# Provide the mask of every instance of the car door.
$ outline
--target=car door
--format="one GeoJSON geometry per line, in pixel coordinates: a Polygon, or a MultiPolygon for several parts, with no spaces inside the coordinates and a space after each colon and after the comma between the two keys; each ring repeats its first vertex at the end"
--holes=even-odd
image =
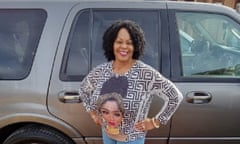
{"type": "MultiPolygon", "coordinates": [[[[160,42],[162,28],[165,33],[167,39],[168,37],[167,29],[166,18],[166,13],[161,11],[166,8],[166,3],[160,3],[154,6],[152,3],[126,2],[128,3],[120,2],[104,2],[97,4],[84,2],[80,4],[72,9],[67,20],[64,28],[62,37],[60,41],[53,70],[52,80],[51,78],[48,100],[48,107],[50,112],[58,118],[63,120],[79,131],[88,143],[101,143],[101,131],[99,127],[95,125],[85,110],[79,98],[78,91],[81,80],[86,76],[89,71],[97,65],[106,61],[101,47],[102,43],[102,36],[107,27],[114,21],[120,19],[128,19],[136,21],[144,30],[146,38],[146,48],[144,56],[141,59],[148,64],[159,70],[160,70],[161,48],[160,42]]],[[[168,125],[153,131],[148,134],[148,142],[152,144],[155,143],[161,143],[165,144],[167,141],[169,133],[170,125],[168,125]]],[[[155,106],[151,108],[151,115],[154,115],[162,105],[161,100],[157,100],[153,102],[155,106]]]]}
{"type": "Polygon", "coordinates": [[[235,15],[231,16],[231,11],[227,14],[228,11],[224,14],[220,12],[210,10],[208,6],[208,11],[200,10],[202,11],[192,10],[171,10],[169,13],[171,29],[176,29],[177,27],[176,33],[171,33],[171,49],[172,79],[182,91],[184,96],[184,100],[178,111],[174,117],[172,123],[170,138],[170,144],[226,144],[236,144],[240,143],[240,127],[239,123],[240,115],[240,90],[239,92],[240,84],[240,77],[239,73],[240,59],[240,22],[235,15]]]}

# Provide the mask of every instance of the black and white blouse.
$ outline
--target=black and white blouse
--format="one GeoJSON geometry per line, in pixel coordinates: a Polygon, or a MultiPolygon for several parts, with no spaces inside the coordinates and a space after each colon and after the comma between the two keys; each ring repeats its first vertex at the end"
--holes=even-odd
{"type": "Polygon", "coordinates": [[[145,119],[147,117],[153,97],[153,96],[157,96],[163,99],[165,103],[156,115],[155,118],[159,120],[161,124],[166,125],[168,121],[171,117],[178,107],[183,98],[182,94],[176,87],[173,83],[164,77],[155,69],[139,60],[137,60],[130,70],[126,73],[122,75],[115,75],[112,69],[112,65],[113,61],[104,63],[98,66],[91,71],[84,79],[81,83],[79,91],[84,105],[87,111],[89,112],[97,109],[96,102],[101,93],[102,88],[104,84],[108,83],[109,92],[118,92],[123,95],[124,112],[122,130],[121,130],[124,135],[128,135],[126,141],[133,141],[146,135],[146,132],[142,132],[138,131],[133,127],[135,123],[145,119]]]}

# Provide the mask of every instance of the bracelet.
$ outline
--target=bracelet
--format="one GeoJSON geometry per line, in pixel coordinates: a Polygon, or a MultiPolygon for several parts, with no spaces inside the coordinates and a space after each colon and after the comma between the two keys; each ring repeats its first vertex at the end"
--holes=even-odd
{"type": "Polygon", "coordinates": [[[153,125],[155,128],[159,128],[161,126],[157,124],[156,125],[155,118],[152,118],[151,120],[153,125]]]}

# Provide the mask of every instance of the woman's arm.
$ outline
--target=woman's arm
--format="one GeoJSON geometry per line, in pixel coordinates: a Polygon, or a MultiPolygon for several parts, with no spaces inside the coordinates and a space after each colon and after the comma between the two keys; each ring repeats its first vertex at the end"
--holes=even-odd
{"type": "Polygon", "coordinates": [[[182,94],[179,90],[171,81],[167,79],[159,73],[156,73],[152,86],[151,90],[153,94],[157,95],[163,99],[164,100],[164,104],[162,108],[159,112],[155,117],[154,122],[157,122],[154,124],[162,123],[160,124],[166,125],[168,121],[177,109],[179,106],[183,98],[182,94]]]}
{"type": "Polygon", "coordinates": [[[89,112],[95,110],[95,103],[93,101],[92,94],[95,90],[96,89],[96,85],[97,81],[95,77],[96,77],[94,73],[95,73],[94,70],[90,72],[89,73],[85,78],[84,78],[80,84],[79,93],[79,94],[84,106],[85,107],[87,112],[89,112]]]}

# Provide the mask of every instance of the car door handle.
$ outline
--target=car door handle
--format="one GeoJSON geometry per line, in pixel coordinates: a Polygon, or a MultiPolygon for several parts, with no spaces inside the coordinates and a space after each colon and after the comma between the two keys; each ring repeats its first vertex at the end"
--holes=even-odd
{"type": "Polygon", "coordinates": [[[76,91],[63,91],[59,93],[58,97],[61,102],[66,103],[81,103],[82,101],[78,92],[76,91]]]}
{"type": "Polygon", "coordinates": [[[186,96],[186,100],[188,103],[199,104],[209,103],[212,99],[212,95],[210,93],[206,92],[203,92],[196,91],[192,92],[189,92],[186,96]]]}

